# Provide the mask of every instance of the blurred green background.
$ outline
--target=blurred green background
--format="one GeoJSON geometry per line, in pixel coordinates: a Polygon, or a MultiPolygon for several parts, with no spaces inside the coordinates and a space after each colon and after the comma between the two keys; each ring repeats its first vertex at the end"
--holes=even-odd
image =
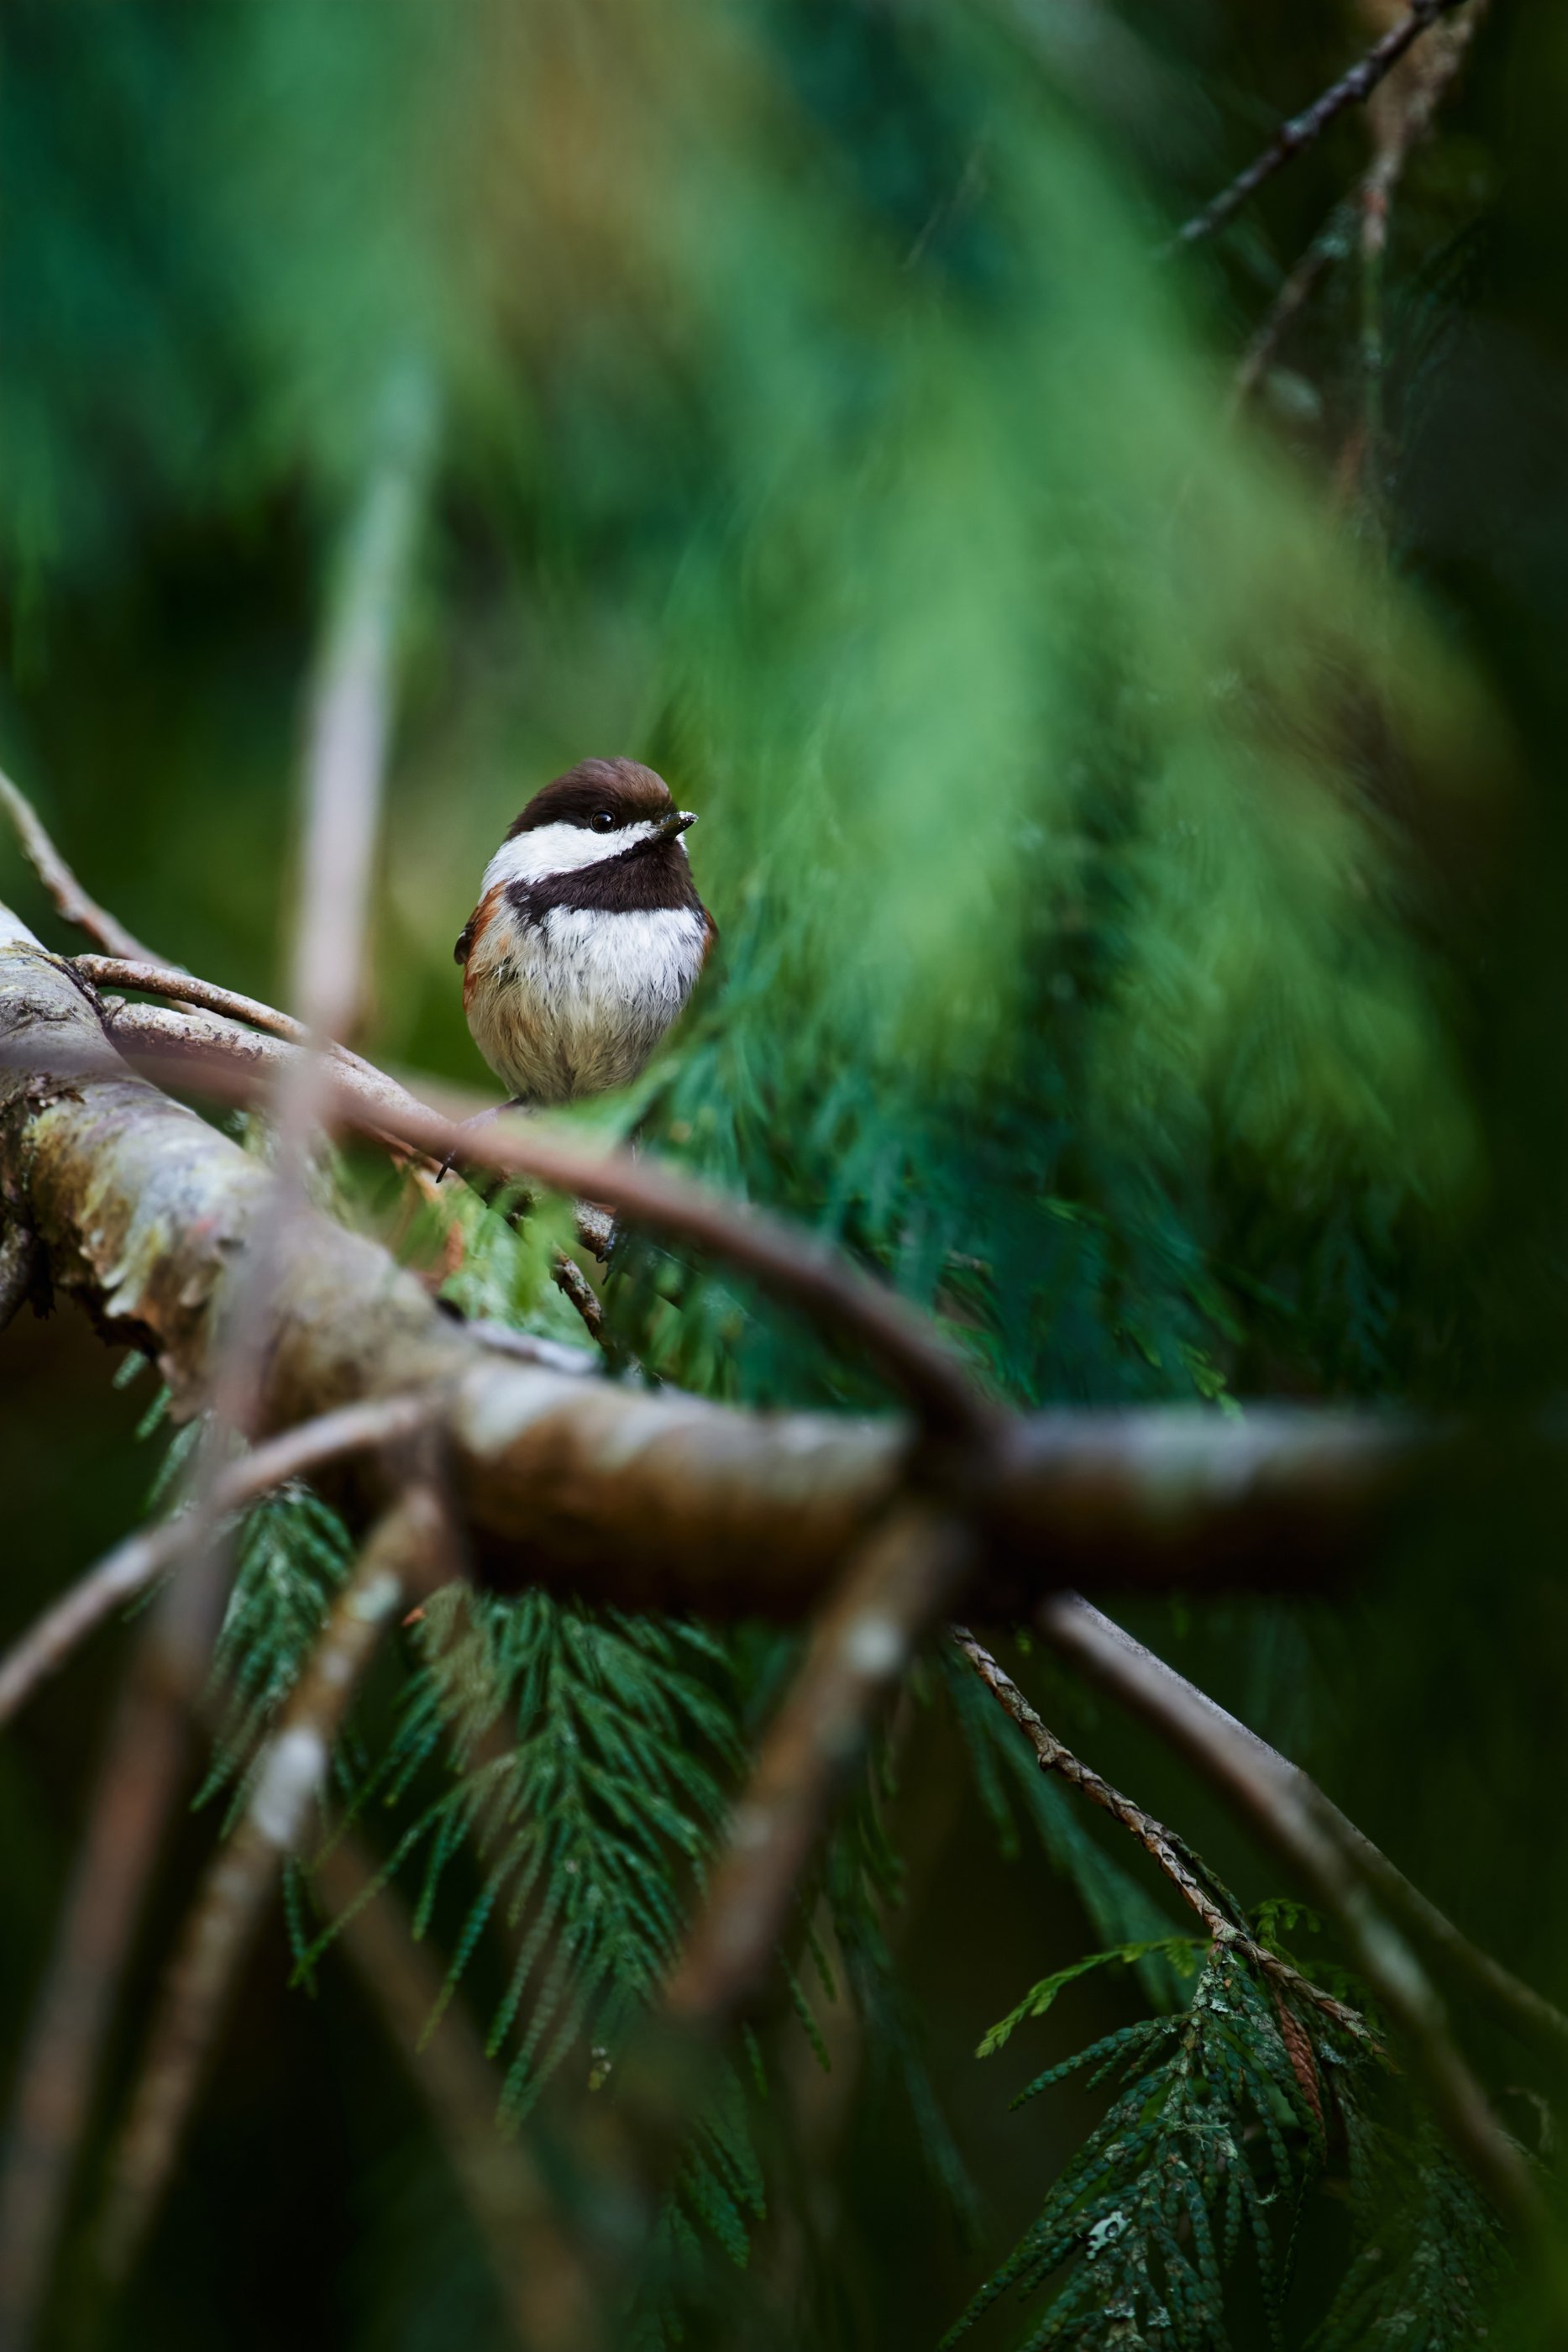
{"type": "MultiPolygon", "coordinates": [[[[665,1057],[606,1122],[836,1235],[939,1315],[1016,1402],[1389,1398],[1494,1411],[1500,1449],[1473,1508],[1409,1530],[1371,1589],[1333,1609],[1145,1610],[1148,1637],[1291,1751],[1464,1922],[1561,1998],[1562,1498],[1506,1443],[1562,1376],[1564,862],[1559,779],[1568,574],[1561,281],[1564,35],[1549,12],[1497,11],[1397,194],[1383,274],[1334,268],[1239,415],[1233,369],[1288,270],[1366,165],[1368,123],[1354,111],[1208,248],[1168,261],[1163,240],[1379,29],[1375,10],[1067,1],[211,0],[7,0],[0,12],[0,752],[89,886],[144,938],[208,978],[277,1001],[284,990],[301,718],[346,518],[414,403],[434,450],[402,660],[364,1051],[476,1086],[450,951],[486,857],[538,785],[590,752],[649,759],[702,816],[692,856],[724,948],[665,1057]]],[[[497,2324],[475,2245],[412,2100],[345,1980],[288,1993],[281,1937],[255,1969],[182,2190],[113,2343],[413,2347],[488,2341],[497,2324]]],[[[934,2210],[890,2104],[869,2078],[824,2136],[828,2305],[795,2320],[801,2344],[931,2342],[1018,2230],[1090,2110],[1072,2095],[1015,2117],[972,2045],[1024,1987],[1091,1938],[1070,1878],[998,1859],[953,1731],[934,1714],[899,1802],[913,1859],[900,1957],[979,2202],[971,2242],[934,2210]]],[[[7,1633],[137,1515],[154,1465],[97,1340],[68,1313],[0,1339],[0,1622],[7,1633]]],[[[5,2014],[19,2022],[36,1980],[122,1635],[78,1662],[0,1748],[5,2014]]],[[[716,1395],[867,1402],[877,1391],[755,1300],[647,1248],[626,1255],[611,1304],[649,1364],[716,1395]]],[[[1063,1685],[1059,1724],[1259,1895],[1278,1891],[1171,1765],[1063,1685]]],[[[1102,1979],[1041,2028],[1017,2080],[1137,2007],[1136,1988],[1102,1979]]],[[[139,1962],[143,1993],[206,1830],[170,1860],[139,1962]]],[[[66,941],[17,854],[0,845],[0,886],[52,943],[66,941]]]]}

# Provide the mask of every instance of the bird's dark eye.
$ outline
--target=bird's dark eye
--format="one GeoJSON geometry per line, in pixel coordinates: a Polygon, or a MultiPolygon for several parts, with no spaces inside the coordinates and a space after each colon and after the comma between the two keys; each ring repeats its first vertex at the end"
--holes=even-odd
{"type": "Polygon", "coordinates": [[[591,828],[598,833],[607,833],[614,828],[616,821],[612,813],[608,810],[601,809],[594,813],[591,820],[591,828]]]}

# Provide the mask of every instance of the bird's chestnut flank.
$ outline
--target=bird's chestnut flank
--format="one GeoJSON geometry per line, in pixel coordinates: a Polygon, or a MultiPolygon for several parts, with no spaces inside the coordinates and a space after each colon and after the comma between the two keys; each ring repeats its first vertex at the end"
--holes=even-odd
{"type": "Polygon", "coordinates": [[[655,772],[628,758],[586,760],[540,790],[518,816],[484,873],[478,903],[456,943],[467,1023],[481,1053],[518,1105],[560,1105],[625,1085],[639,1076],[689,997],[717,932],[697,894],[683,837],[695,814],[675,809],[666,783],[655,772]]]}

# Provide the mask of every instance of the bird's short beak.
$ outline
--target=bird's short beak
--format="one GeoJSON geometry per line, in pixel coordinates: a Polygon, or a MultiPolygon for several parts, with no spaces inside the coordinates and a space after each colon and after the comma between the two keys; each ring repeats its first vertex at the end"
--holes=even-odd
{"type": "Polygon", "coordinates": [[[697,812],[674,812],[660,822],[657,835],[661,838],[672,838],[683,833],[697,821],[697,812]]]}

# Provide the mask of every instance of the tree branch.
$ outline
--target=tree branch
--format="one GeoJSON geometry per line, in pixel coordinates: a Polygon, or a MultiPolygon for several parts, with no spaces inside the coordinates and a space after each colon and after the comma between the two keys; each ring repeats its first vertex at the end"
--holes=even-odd
{"type": "MultiPolygon", "coordinates": [[[[360,1400],[432,1390],[438,1397],[480,1575],[504,1588],[526,1580],[638,1606],[800,1618],[819,1604],[846,1555],[908,1482],[917,1441],[907,1423],[808,1413],[763,1414],[507,1362],[475,1341],[372,1242],[310,1212],[291,1226],[270,1294],[265,1420],[276,1429],[360,1400]]],[[[1051,1413],[1002,1425],[985,1483],[967,1499],[983,1522],[984,1573],[968,1604],[979,1615],[1019,1615],[1063,1579],[1108,1586],[1296,1581],[1344,1574],[1385,1511],[1453,1451],[1450,1432],[1343,1414],[1260,1411],[1238,1426],[1193,1412],[1051,1413]]],[[[183,1412],[204,1400],[220,1301],[272,1197],[268,1173],[228,1139],[131,1073],[107,1052],[94,1012],[68,971],[0,915],[0,1190],[39,1234],[57,1287],[78,1298],[111,1339],[154,1354],[183,1412]]],[[[629,1209],[655,1213],[666,1198],[654,1171],[564,1151],[549,1171],[570,1192],[582,1177],[616,1187],[629,1209]]],[[[740,1217],[695,1218],[680,1187],[682,1229],[727,1240],[740,1217]]],[[[450,1125],[425,1113],[410,1140],[445,1150],[450,1125]]],[[[768,1243],[782,1286],[792,1237],[774,1228],[768,1243]]],[[[543,1170],[543,1139],[528,1139],[528,1159],[543,1170]]]]}
{"type": "Polygon", "coordinates": [[[1330,124],[1352,105],[1364,102],[1422,33],[1465,0],[1414,0],[1408,13],[1374,45],[1370,51],[1301,112],[1283,122],[1269,145],[1217,197],[1182,225],[1171,241],[1171,250],[1197,242],[1228,222],[1252,194],[1289,162],[1314,143],[1330,124]]]}

